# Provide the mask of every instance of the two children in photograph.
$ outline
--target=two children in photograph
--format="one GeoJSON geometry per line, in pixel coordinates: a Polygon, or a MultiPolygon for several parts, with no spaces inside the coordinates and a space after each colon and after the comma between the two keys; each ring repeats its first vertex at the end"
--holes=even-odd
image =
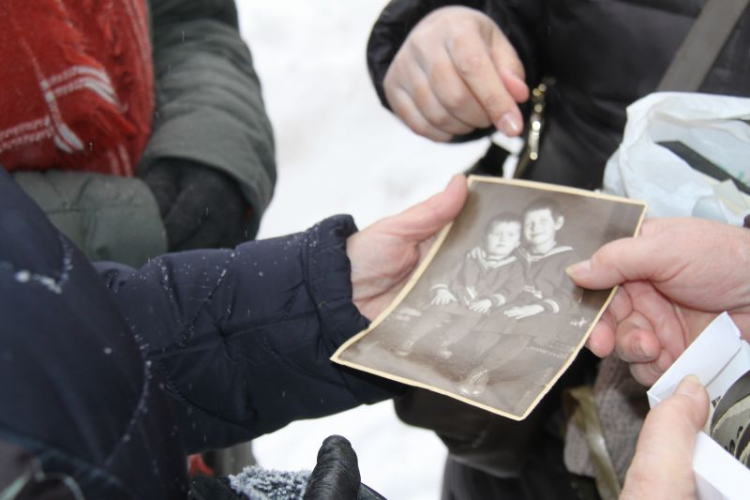
{"type": "MultiPolygon", "coordinates": [[[[493,346],[483,352],[475,364],[475,368],[465,376],[458,389],[463,395],[474,397],[484,393],[493,373],[520,356],[527,348],[536,346],[536,351],[555,356],[556,352],[547,352],[545,346],[556,340],[563,343],[563,349],[572,352],[578,341],[571,337],[571,343],[567,345],[567,336],[562,333],[568,331],[576,306],[580,302],[581,290],[574,286],[565,273],[566,268],[580,259],[572,247],[558,243],[558,233],[565,225],[565,218],[557,202],[549,198],[539,198],[525,208],[523,218],[524,245],[517,250],[519,261],[523,268],[524,284],[516,299],[493,313],[484,321],[484,328],[497,332],[497,340],[493,346]],[[550,322],[549,314],[556,316],[550,322]]],[[[482,253],[476,249],[466,258],[482,258],[482,253]]],[[[548,375],[554,375],[555,370],[548,375]]]]}
{"type": "Polygon", "coordinates": [[[535,200],[524,209],[522,216],[507,211],[491,218],[485,227],[481,245],[473,248],[446,274],[438,278],[430,288],[431,301],[422,310],[423,314],[402,331],[392,350],[399,356],[409,356],[414,350],[431,353],[438,359],[449,360],[456,349],[470,353],[473,369],[464,374],[457,390],[467,397],[477,397],[485,391],[492,372],[518,357],[532,342],[543,346],[558,338],[558,332],[548,321],[547,316],[554,315],[556,325],[564,323],[581,295],[565,276],[564,269],[578,259],[572,247],[558,243],[558,233],[564,226],[565,218],[557,202],[550,198],[542,197],[535,200]],[[472,333],[491,332],[494,339],[490,347],[477,348],[472,333]]]}
{"type": "Polygon", "coordinates": [[[335,362],[390,379],[443,394],[513,420],[522,420],[535,408],[576,357],[588,333],[612,295],[611,291],[585,292],[571,281],[565,270],[610,241],[635,234],[646,211],[643,203],[577,190],[475,176],[469,177],[469,196],[465,209],[432,246],[430,253],[395,302],[365,330],[341,347],[332,358],[335,362]]]}

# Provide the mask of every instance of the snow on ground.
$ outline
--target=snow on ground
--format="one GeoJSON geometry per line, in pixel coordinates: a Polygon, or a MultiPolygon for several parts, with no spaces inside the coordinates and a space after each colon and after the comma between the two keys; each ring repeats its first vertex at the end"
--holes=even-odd
{"type": "MultiPolygon", "coordinates": [[[[277,0],[273,2],[238,0],[243,35],[250,46],[263,86],[266,105],[276,133],[279,179],[274,199],[263,221],[260,237],[270,237],[299,231],[334,213],[351,213],[361,228],[384,216],[396,213],[442,189],[453,174],[462,171],[484,152],[486,141],[465,145],[436,145],[411,133],[379,104],[368,77],[364,50],[370,29],[386,0],[277,0]]],[[[351,440],[359,457],[363,481],[391,499],[437,499],[446,450],[433,433],[405,426],[396,417],[388,401],[322,419],[299,422],[254,442],[254,451],[262,466],[279,469],[312,468],[320,442],[329,434],[341,434],[351,440]]]]}

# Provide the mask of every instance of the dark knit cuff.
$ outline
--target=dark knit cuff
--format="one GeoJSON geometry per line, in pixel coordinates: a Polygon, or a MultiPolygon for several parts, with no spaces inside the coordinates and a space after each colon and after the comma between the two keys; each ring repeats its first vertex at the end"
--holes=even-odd
{"type": "MultiPolygon", "coordinates": [[[[346,341],[369,326],[369,320],[362,315],[352,300],[351,265],[346,252],[346,239],[356,232],[357,228],[351,216],[347,215],[337,215],[324,220],[306,232],[303,258],[306,263],[306,278],[310,295],[317,309],[323,340],[330,356],[346,341]]],[[[400,394],[406,389],[403,385],[372,375],[337,365],[346,385],[361,403],[374,403],[400,394]]]]}

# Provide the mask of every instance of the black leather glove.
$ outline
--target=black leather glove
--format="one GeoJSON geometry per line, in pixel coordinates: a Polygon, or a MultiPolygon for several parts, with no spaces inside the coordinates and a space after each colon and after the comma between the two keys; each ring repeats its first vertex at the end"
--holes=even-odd
{"type": "Polygon", "coordinates": [[[309,477],[303,472],[291,472],[273,471],[254,466],[245,469],[233,479],[234,487],[230,487],[229,481],[225,478],[199,476],[191,478],[189,500],[238,500],[250,498],[281,498],[292,500],[386,500],[383,496],[361,483],[357,457],[347,439],[333,434],[324,441],[318,453],[317,464],[309,477]]]}
{"type": "Polygon", "coordinates": [[[182,159],[163,159],[150,167],[142,178],[154,194],[164,221],[170,251],[177,251],[204,248],[233,247],[247,239],[247,224],[245,215],[248,205],[240,190],[238,183],[226,173],[208,166],[182,159]]]}
{"type": "Polygon", "coordinates": [[[338,435],[334,435],[325,439],[318,453],[317,464],[311,474],[303,500],[386,500],[380,494],[361,483],[357,457],[348,440],[338,435]]]}

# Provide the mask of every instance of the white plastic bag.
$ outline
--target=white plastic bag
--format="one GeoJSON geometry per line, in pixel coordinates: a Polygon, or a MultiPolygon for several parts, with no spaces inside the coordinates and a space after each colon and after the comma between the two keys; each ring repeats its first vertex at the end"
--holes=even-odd
{"type": "Polygon", "coordinates": [[[740,181],[750,183],[750,99],[694,93],[665,92],[651,94],[628,106],[628,119],[621,145],[607,163],[604,178],[604,192],[648,201],[650,217],[695,216],[741,225],[746,214],[750,213],[750,197],[738,190],[731,180],[720,182],[694,169],[678,156],[658,143],[668,141],[679,141],[740,181]]]}

